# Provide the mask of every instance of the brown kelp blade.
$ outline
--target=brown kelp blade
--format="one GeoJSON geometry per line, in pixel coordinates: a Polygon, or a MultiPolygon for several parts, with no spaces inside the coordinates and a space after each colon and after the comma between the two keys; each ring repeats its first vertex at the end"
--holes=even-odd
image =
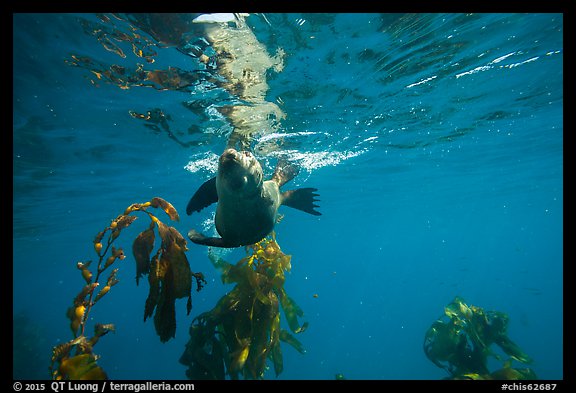
{"type": "Polygon", "coordinates": [[[148,274],[150,270],[150,255],[154,247],[155,236],[154,233],[153,228],[148,228],[137,236],[133,243],[132,251],[136,262],[136,282],[138,286],[139,280],[142,275],[148,274]]]}
{"type": "Polygon", "coordinates": [[[168,291],[162,288],[154,318],[154,324],[156,332],[159,337],[161,342],[165,342],[175,337],[176,327],[175,304],[175,300],[168,291]]]}
{"type": "Polygon", "coordinates": [[[121,230],[127,227],[135,221],[138,217],[136,216],[132,216],[120,215],[116,221],[116,227],[115,229],[121,230]]]}
{"type": "Polygon", "coordinates": [[[160,293],[160,286],[159,267],[158,267],[161,249],[156,254],[152,259],[150,266],[150,271],[148,276],[149,286],[149,294],[146,300],[145,304],[144,317],[144,321],[146,321],[148,317],[152,316],[156,307],[160,293]]]}
{"type": "Polygon", "coordinates": [[[171,220],[175,221],[179,221],[179,216],[176,210],[173,206],[173,205],[163,199],[159,197],[154,197],[150,202],[152,207],[156,207],[155,208],[159,207],[167,213],[171,220]]]}

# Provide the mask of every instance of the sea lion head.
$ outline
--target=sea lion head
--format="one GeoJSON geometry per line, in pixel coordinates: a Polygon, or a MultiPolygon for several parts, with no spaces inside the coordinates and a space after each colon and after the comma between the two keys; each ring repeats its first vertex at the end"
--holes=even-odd
{"type": "Polygon", "coordinates": [[[250,195],[256,193],[261,189],[263,182],[263,174],[262,167],[253,154],[247,151],[236,151],[235,149],[229,148],[224,151],[219,159],[218,177],[217,178],[218,187],[222,187],[236,194],[240,193],[246,195],[250,195]]]}

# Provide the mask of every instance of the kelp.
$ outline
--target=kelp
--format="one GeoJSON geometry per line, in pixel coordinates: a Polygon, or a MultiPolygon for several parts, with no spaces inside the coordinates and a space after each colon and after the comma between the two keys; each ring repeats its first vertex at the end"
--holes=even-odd
{"type": "Polygon", "coordinates": [[[190,339],[179,361],[188,367],[186,374],[189,379],[262,379],[267,368],[267,361],[271,360],[277,377],[283,370],[283,358],[280,343],[283,342],[295,348],[299,353],[305,353],[304,347],[291,333],[280,327],[280,307],[283,311],[292,333],[300,333],[306,330],[307,322],[301,325],[298,320],[304,314],[294,300],[287,295],[284,288],[285,277],[284,273],[291,268],[291,256],[283,253],[273,235],[253,245],[246,247],[247,255],[234,265],[229,263],[218,257],[210,249],[209,256],[214,266],[220,271],[223,283],[237,284],[230,292],[221,298],[213,309],[198,316],[194,319],[190,328],[190,339]]]}
{"type": "Polygon", "coordinates": [[[96,379],[106,379],[107,375],[97,363],[99,357],[93,353],[93,348],[100,338],[115,329],[115,325],[95,323],[93,336],[88,338],[86,327],[92,307],[104,298],[119,281],[117,275],[119,268],[113,267],[118,260],[124,260],[126,256],[122,248],[116,248],[113,244],[123,230],[132,224],[138,218],[132,213],[141,212],[147,214],[151,221],[149,227],[137,236],[132,247],[136,265],[136,284],[142,275],[148,275],[150,286],[150,292],[145,305],[144,321],[156,311],[154,318],[156,331],[162,342],[166,341],[175,335],[176,324],[174,303],[177,298],[188,297],[187,310],[189,315],[192,306],[191,299],[192,277],[196,278],[197,290],[201,289],[205,281],[202,274],[192,272],[185,254],[186,249],[186,241],[176,229],[166,225],[147,209],[151,207],[160,208],[173,220],[178,221],[179,217],[175,208],[168,202],[161,198],[155,197],[149,202],[132,204],[103,230],[94,237],[93,244],[98,260],[94,270],[93,261],[79,262],[75,265],[80,272],[85,284],[74,299],[66,314],[70,322],[73,339],[53,347],[50,369],[52,378],[56,380],[69,379],[73,380],[96,379]],[[161,243],[157,252],[150,258],[156,237],[154,231],[157,227],[161,243]],[[105,272],[109,272],[103,286],[102,278],[105,272]]]}
{"type": "Polygon", "coordinates": [[[193,273],[185,254],[187,250],[186,241],[183,237],[174,227],[168,226],[147,210],[148,207],[159,208],[165,212],[172,221],[179,221],[179,216],[175,208],[168,202],[161,198],[155,197],[149,202],[142,204],[134,204],[127,208],[124,214],[127,215],[135,211],[143,211],[150,217],[151,221],[149,227],[138,235],[134,241],[132,249],[136,264],[136,283],[139,284],[139,280],[142,276],[147,274],[150,287],[149,294],[146,300],[144,312],[144,322],[154,314],[154,326],[161,341],[165,342],[174,337],[176,329],[175,306],[175,299],[187,297],[187,314],[191,312],[192,304],[191,292],[192,286],[192,277],[196,279],[197,291],[201,290],[206,281],[201,273],[193,273]],[[157,228],[161,243],[156,253],[151,257],[156,237],[153,228],[157,228]]]}
{"type": "Polygon", "coordinates": [[[446,370],[449,374],[451,379],[537,379],[536,374],[530,368],[522,369],[512,367],[513,360],[523,363],[531,363],[532,359],[526,354],[507,335],[507,330],[509,318],[506,314],[498,311],[485,311],[479,307],[467,305],[462,298],[456,296],[453,301],[445,307],[443,316],[433,323],[426,333],[424,343],[424,351],[426,355],[435,365],[446,370]],[[489,356],[504,362],[502,369],[492,372],[488,368],[487,364],[489,356]],[[493,344],[497,345],[509,358],[503,361],[502,357],[491,349],[493,344]]]}

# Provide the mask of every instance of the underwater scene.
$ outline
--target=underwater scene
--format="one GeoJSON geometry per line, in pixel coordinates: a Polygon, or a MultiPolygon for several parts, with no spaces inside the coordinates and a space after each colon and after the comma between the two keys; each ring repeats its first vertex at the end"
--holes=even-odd
{"type": "Polygon", "coordinates": [[[13,378],[32,380],[203,380],[207,379],[324,380],[562,380],[563,370],[563,15],[550,13],[414,14],[341,13],[232,13],[202,14],[168,13],[46,14],[14,13],[13,20],[13,378]]]}

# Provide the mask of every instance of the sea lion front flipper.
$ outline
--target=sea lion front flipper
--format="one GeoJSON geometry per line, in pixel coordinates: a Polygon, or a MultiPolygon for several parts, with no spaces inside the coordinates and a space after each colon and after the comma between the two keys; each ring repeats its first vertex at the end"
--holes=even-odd
{"type": "Polygon", "coordinates": [[[276,182],[280,188],[295,177],[296,177],[299,172],[299,167],[293,163],[291,163],[284,159],[280,159],[277,164],[275,171],[271,179],[276,182]]]}
{"type": "Polygon", "coordinates": [[[196,192],[192,197],[187,205],[186,210],[187,215],[191,215],[193,211],[200,212],[204,208],[218,201],[218,196],[216,186],[216,176],[202,184],[196,192]]]}
{"type": "Polygon", "coordinates": [[[221,238],[211,237],[207,237],[200,233],[192,229],[188,233],[188,238],[193,242],[197,244],[215,247],[227,248],[231,248],[235,247],[228,244],[221,238]]]}
{"type": "Polygon", "coordinates": [[[313,209],[319,207],[313,203],[319,201],[314,197],[320,196],[314,192],[318,190],[315,188],[301,188],[299,189],[286,191],[282,193],[282,204],[317,216],[321,215],[321,213],[313,209]]]}

